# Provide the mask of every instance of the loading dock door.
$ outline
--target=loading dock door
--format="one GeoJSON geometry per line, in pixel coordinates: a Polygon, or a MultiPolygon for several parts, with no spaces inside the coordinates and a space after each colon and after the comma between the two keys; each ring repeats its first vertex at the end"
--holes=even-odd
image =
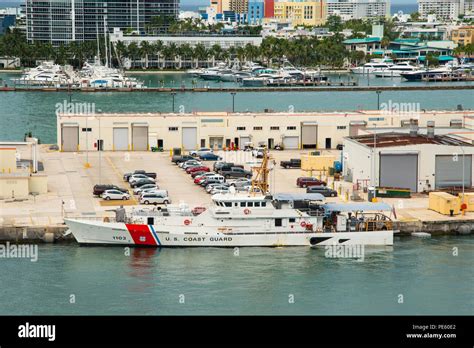
{"type": "Polygon", "coordinates": [[[182,147],[186,150],[192,150],[196,149],[197,145],[197,128],[195,127],[183,127],[182,130],[182,147]]]}
{"type": "Polygon", "coordinates": [[[129,146],[128,139],[129,139],[128,134],[128,128],[114,128],[113,131],[114,151],[127,151],[129,150],[129,146]]]}
{"type": "MultiPolygon", "coordinates": [[[[461,187],[463,179],[462,168],[463,170],[463,157],[461,153],[456,156],[450,155],[436,155],[435,162],[435,189],[455,186],[461,187]]],[[[472,156],[467,154],[464,158],[464,187],[472,187],[472,156]]]]}
{"type": "Polygon", "coordinates": [[[239,142],[240,140],[240,145],[239,147],[243,149],[245,147],[246,143],[250,143],[251,141],[249,136],[241,136],[239,142]]]}
{"type": "Polygon", "coordinates": [[[296,136],[289,136],[283,138],[283,143],[284,149],[298,149],[298,137],[296,136]]]}
{"type": "Polygon", "coordinates": [[[418,164],[418,154],[380,154],[380,167],[379,178],[380,186],[383,187],[408,188],[413,192],[417,192],[418,170],[417,172],[418,164]]]}
{"type": "Polygon", "coordinates": [[[148,149],[148,126],[144,125],[133,125],[132,128],[132,150],[137,151],[147,151],[148,149]]]}
{"type": "Polygon", "coordinates": [[[302,124],[302,133],[301,138],[302,148],[316,148],[317,146],[317,134],[318,130],[317,125],[313,124],[302,124]]]}
{"type": "Polygon", "coordinates": [[[79,145],[79,128],[77,125],[73,126],[62,125],[62,151],[67,152],[74,152],[78,151],[79,145]]]}

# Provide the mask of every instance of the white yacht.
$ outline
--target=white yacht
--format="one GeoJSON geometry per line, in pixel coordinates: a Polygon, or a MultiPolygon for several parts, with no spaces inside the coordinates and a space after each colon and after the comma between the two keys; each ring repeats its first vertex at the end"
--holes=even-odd
{"type": "Polygon", "coordinates": [[[391,59],[387,58],[382,58],[384,59],[373,59],[369,62],[364,64],[364,65],[357,67],[350,68],[351,72],[355,74],[370,74],[374,73],[374,71],[378,70],[378,71],[386,69],[393,65],[393,61],[391,59]]]}
{"type": "Polygon", "coordinates": [[[400,73],[415,71],[419,70],[419,68],[410,64],[407,62],[402,62],[397,64],[396,64],[384,69],[381,69],[373,71],[376,77],[401,77],[400,73]]]}
{"type": "Polygon", "coordinates": [[[72,66],[63,66],[56,64],[52,61],[43,61],[40,65],[35,68],[25,69],[20,78],[11,79],[15,84],[31,86],[63,87],[64,86],[73,85],[75,81],[74,79],[75,75],[72,66]]]}
{"type": "Polygon", "coordinates": [[[137,80],[137,79],[125,76],[120,70],[112,68],[102,64],[97,58],[94,63],[85,63],[82,69],[78,72],[77,77],[78,82],[81,87],[102,88],[135,88],[137,89],[146,88],[142,82],[137,80]]]}

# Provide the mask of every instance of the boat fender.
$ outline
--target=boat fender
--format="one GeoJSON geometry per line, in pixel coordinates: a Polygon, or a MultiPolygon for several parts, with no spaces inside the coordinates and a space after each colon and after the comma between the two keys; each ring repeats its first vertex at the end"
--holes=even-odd
{"type": "Polygon", "coordinates": [[[305,228],[306,226],[306,222],[304,221],[303,220],[300,224],[301,227],[305,228]]]}
{"type": "Polygon", "coordinates": [[[251,213],[250,209],[246,208],[244,211],[244,214],[247,215],[251,213]]]}
{"type": "Polygon", "coordinates": [[[189,219],[185,219],[184,221],[184,225],[188,226],[189,224],[190,226],[191,221],[189,219]]]}
{"type": "Polygon", "coordinates": [[[412,235],[411,236],[415,237],[424,238],[430,238],[431,236],[431,234],[430,233],[422,232],[414,232],[410,234],[412,235]]]}

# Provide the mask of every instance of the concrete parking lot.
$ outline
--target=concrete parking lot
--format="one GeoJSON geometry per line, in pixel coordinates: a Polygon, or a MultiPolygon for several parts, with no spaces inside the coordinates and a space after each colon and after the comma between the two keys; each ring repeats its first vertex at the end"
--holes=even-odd
{"type": "MultiPolygon", "coordinates": [[[[104,204],[102,200],[92,195],[92,188],[96,183],[113,184],[126,188],[130,187],[122,178],[124,173],[140,169],[157,173],[157,184],[168,192],[173,204],[188,203],[191,207],[210,204],[211,198],[200,186],[194,184],[192,178],[177,166],[171,163],[169,152],[158,153],[150,152],[116,152],[64,153],[48,150],[48,146],[42,145],[39,156],[44,165],[44,173],[48,175],[48,194],[21,200],[9,199],[0,201],[0,223],[17,226],[46,225],[61,224],[63,217],[101,217],[113,214],[113,209],[120,205],[121,201],[104,204]],[[91,164],[87,169],[85,163],[91,164]]],[[[298,157],[310,151],[289,150],[285,151],[272,151],[271,156],[276,164],[270,174],[271,192],[304,193],[305,189],[296,187],[296,178],[309,175],[299,169],[284,169],[279,166],[280,161],[298,157]]],[[[439,220],[447,217],[427,209],[428,200],[426,195],[416,195],[410,199],[380,199],[394,207],[400,220],[439,220]]],[[[224,152],[225,159],[244,165],[246,170],[258,165],[259,160],[252,157],[250,152],[224,152]]],[[[353,187],[352,183],[342,182],[333,183],[332,179],[322,176],[321,179],[326,180],[328,184],[343,193],[339,197],[327,198],[327,201],[346,201],[351,194],[353,187]]],[[[458,215],[453,219],[474,218],[474,213],[468,213],[464,216],[458,215]]],[[[213,161],[203,162],[212,169],[213,161]]],[[[339,152],[334,150],[327,152],[337,156],[339,152]]],[[[132,200],[129,205],[138,206],[136,201],[132,200]]],[[[312,174],[318,176],[319,172],[312,174]]]]}

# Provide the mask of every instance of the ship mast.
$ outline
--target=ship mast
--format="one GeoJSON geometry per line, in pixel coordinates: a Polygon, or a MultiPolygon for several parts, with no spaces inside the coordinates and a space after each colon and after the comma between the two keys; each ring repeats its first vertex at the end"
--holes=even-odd
{"type": "Polygon", "coordinates": [[[270,160],[272,160],[272,157],[268,155],[268,151],[266,148],[263,152],[263,159],[261,165],[258,167],[252,167],[252,171],[254,172],[252,180],[251,191],[252,195],[255,195],[256,191],[256,188],[260,189],[261,193],[265,195],[269,192],[269,172],[272,170],[268,166],[270,160]]]}

